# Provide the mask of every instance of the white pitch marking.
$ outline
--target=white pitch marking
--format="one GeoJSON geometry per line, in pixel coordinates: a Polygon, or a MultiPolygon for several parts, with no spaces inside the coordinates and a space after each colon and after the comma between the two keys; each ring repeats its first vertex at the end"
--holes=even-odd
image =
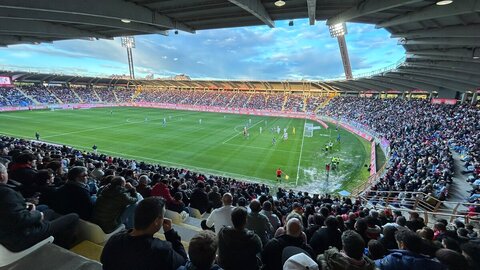
{"type": "Polygon", "coordinates": [[[305,118],[303,129],[302,143],[301,146],[299,158],[297,169],[296,185],[295,183],[296,187],[298,184],[299,177],[300,165],[303,151],[305,134],[305,128],[306,120],[305,118]]]}

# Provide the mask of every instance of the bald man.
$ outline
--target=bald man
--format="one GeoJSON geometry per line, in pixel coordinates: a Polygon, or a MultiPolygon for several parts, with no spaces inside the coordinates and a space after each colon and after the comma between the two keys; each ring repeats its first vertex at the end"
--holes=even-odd
{"type": "Polygon", "coordinates": [[[300,248],[308,252],[313,259],[314,257],[314,253],[311,247],[304,243],[302,236],[303,229],[302,222],[296,218],[292,218],[287,222],[286,229],[286,234],[277,237],[270,240],[264,248],[261,253],[261,257],[265,268],[262,269],[269,270],[273,270],[282,269],[282,252],[285,247],[290,246],[295,246],[300,248]]]}
{"type": "Polygon", "coordinates": [[[228,226],[233,227],[233,224],[231,218],[231,213],[236,208],[232,206],[233,198],[230,193],[225,193],[222,198],[222,202],[223,206],[212,211],[211,215],[207,218],[206,225],[209,227],[215,226],[215,231],[217,234],[224,227],[228,226]]]}

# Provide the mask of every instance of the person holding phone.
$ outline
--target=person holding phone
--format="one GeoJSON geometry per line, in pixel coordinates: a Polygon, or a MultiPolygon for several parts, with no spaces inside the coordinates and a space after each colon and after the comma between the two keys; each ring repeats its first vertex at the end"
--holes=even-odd
{"type": "Polygon", "coordinates": [[[165,201],[159,197],[150,197],[141,201],[135,209],[134,228],[130,230],[125,230],[111,237],[106,244],[100,258],[104,270],[129,270],[140,269],[144,270],[157,269],[175,270],[187,262],[187,255],[178,233],[173,229],[171,219],[164,218],[165,208],[165,201]],[[155,238],[154,234],[158,232],[162,227],[165,235],[166,241],[155,238]]]}
{"type": "Polygon", "coordinates": [[[12,252],[18,252],[24,250],[49,237],[54,236],[54,243],[68,249],[75,242],[74,235],[79,218],[77,214],[72,213],[67,215],[61,216],[49,209],[39,211],[33,203],[27,202],[22,195],[7,185],[8,175],[6,167],[0,163],[0,243],[12,252]]]}

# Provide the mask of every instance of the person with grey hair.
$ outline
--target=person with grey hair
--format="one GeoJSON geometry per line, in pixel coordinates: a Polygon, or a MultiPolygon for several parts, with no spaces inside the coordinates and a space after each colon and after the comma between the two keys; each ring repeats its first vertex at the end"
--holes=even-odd
{"type": "Polygon", "coordinates": [[[262,209],[260,212],[260,214],[262,214],[268,218],[273,228],[275,232],[281,225],[281,223],[279,217],[275,214],[274,214],[272,210],[273,210],[272,203],[268,200],[263,203],[262,209]]]}
{"type": "Polygon", "coordinates": [[[247,220],[247,229],[254,231],[260,238],[264,246],[271,237],[273,233],[273,227],[267,217],[260,213],[261,207],[261,203],[255,199],[250,202],[249,209],[250,207],[251,211],[248,215],[247,220]]]}
{"type": "Polygon", "coordinates": [[[56,244],[65,248],[70,248],[73,243],[73,232],[75,231],[78,218],[78,214],[70,214],[61,216],[48,209],[42,212],[36,209],[35,204],[27,203],[22,195],[11,188],[6,184],[8,180],[8,175],[6,167],[0,163],[0,243],[12,252],[18,252],[24,250],[49,237],[54,236],[56,244]]]}
{"type": "Polygon", "coordinates": [[[61,214],[76,213],[84,220],[90,220],[93,211],[94,203],[89,191],[87,183],[88,181],[88,171],[86,167],[80,166],[73,166],[68,173],[68,181],[58,189],[56,199],[54,204],[49,207],[53,208],[57,212],[61,214]]]}
{"type": "Polygon", "coordinates": [[[264,270],[273,270],[282,269],[282,252],[285,247],[291,246],[295,246],[300,248],[306,251],[314,259],[314,252],[312,248],[308,245],[304,243],[303,234],[303,228],[302,221],[297,218],[292,218],[287,221],[286,227],[286,234],[280,236],[272,239],[266,244],[261,254],[262,261],[264,264],[264,270]]]}

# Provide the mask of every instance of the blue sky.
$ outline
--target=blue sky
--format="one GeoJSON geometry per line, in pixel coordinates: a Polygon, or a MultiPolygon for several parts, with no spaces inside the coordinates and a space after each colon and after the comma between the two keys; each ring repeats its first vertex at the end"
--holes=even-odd
{"type": "MultiPolygon", "coordinates": [[[[294,26],[288,26],[288,21],[276,21],[276,29],[263,26],[199,31],[195,34],[180,32],[177,36],[171,32],[169,36],[147,35],[136,37],[136,48],[132,50],[137,78],[153,73],[155,78],[169,77],[178,74],[185,74],[194,79],[267,80],[319,80],[343,76],[343,69],[337,41],[329,36],[328,29],[324,22],[318,22],[313,26],[308,25],[308,20],[294,20],[294,26]]],[[[112,74],[129,74],[125,48],[121,47],[120,38],[109,40],[88,41],[84,40],[54,42],[50,44],[30,45],[15,45],[0,49],[0,69],[27,70],[93,76],[108,76],[112,74]]],[[[382,29],[375,29],[373,25],[347,23],[348,34],[346,38],[354,75],[379,69],[395,63],[404,56],[404,49],[398,45],[396,39],[391,39],[389,33],[382,29]]]]}

